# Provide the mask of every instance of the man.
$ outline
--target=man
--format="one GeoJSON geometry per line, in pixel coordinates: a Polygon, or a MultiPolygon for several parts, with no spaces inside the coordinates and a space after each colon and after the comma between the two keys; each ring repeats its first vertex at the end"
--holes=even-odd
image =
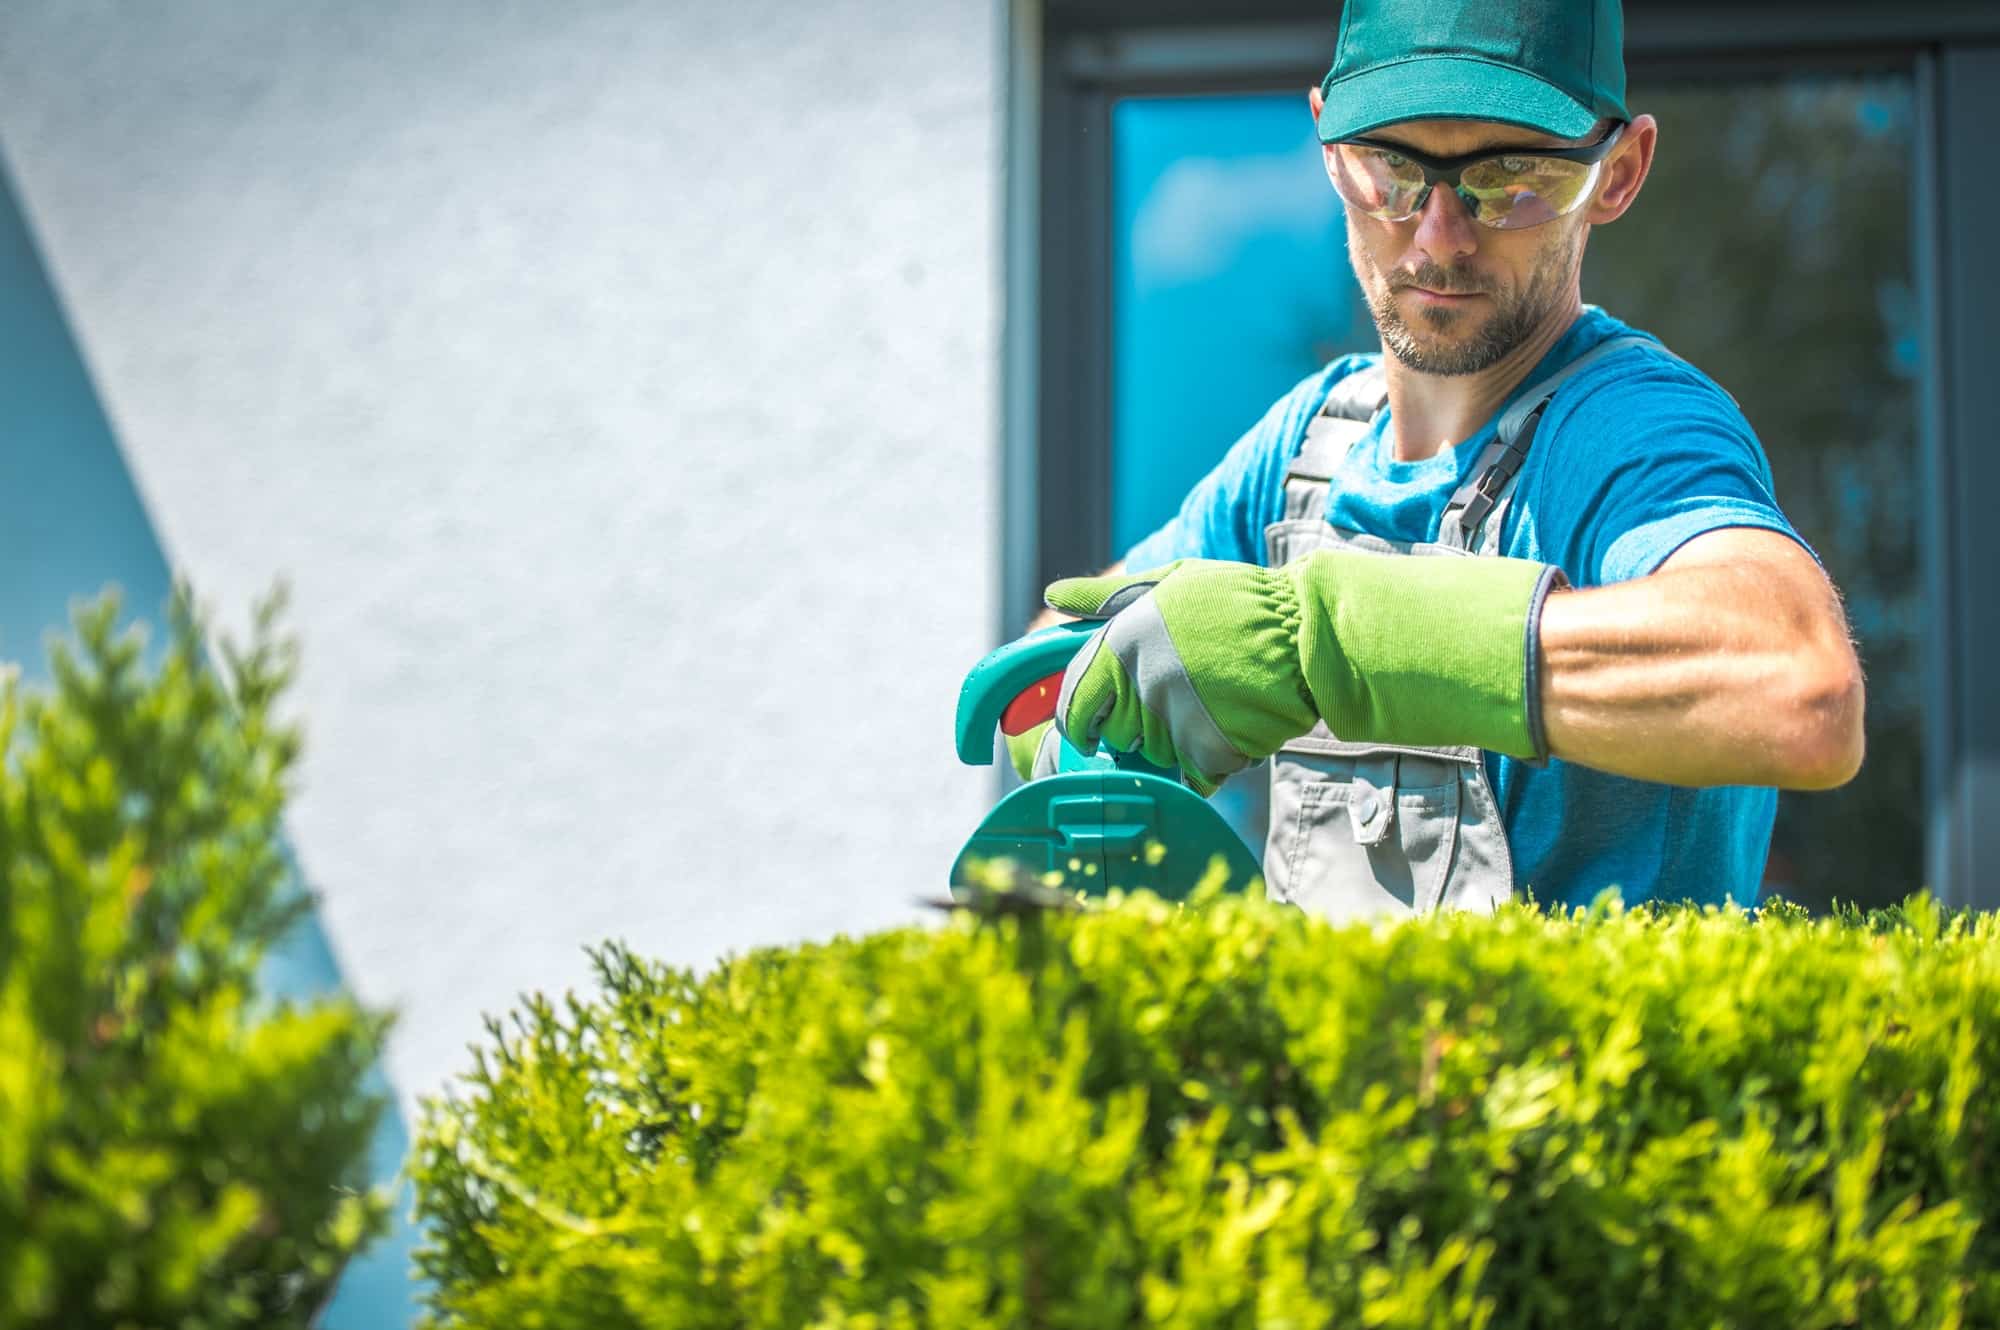
{"type": "Polygon", "coordinates": [[[1755,901],[1779,788],[1824,789],[1850,780],[1862,760],[1863,681],[1835,590],[1776,504],[1768,464],[1750,426],[1721,387],[1656,342],[1581,300],[1580,265],[1591,228],[1616,221],[1640,196],[1659,126],[1627,111],[1618,0],[1347,0],[1332,70],[1309,97],[1331,182],[1344,203],[1351,260],[1385,353],[1341,358],[1300,384],[1240,440],[1169,521],[1104,576],[1055,583],[1046,595],[1052,611],[1109,620],[1065,672],[1054,724],[1079,749],[1137,747],[1205,793],[1230,772],[1274,756],[1267,880],[1272,895],[1334,918],[1446,906],[1478,909],[1527,890],[1542,902],[1583,903],[1608,886],[1636,898],[1755,901]]]}

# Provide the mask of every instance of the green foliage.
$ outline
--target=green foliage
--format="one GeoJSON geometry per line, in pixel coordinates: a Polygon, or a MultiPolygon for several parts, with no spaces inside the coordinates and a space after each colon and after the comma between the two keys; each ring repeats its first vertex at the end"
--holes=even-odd
{"type": "Polygon", "coordinates": [[[384,1020],[338,998],[299,1006],[259,997],[258,961],[306,907],[292,883],[279,821],[300,739],[273,711],[292,674],[292,650],[273,635],[277,599],[263,607],[247,650],[225,649],[222,675],[205,667],[198,625],[177,605],[164,658],[149,666],[137,634],[119,635],[110,599],[77,615],[77,641],[52,648],[52,688],[26,693],[10,673],[0,694],[0,1118],[0,1329],[306,1327],[346,1260],[384,1225],[386,1198],[357,1192],[382,1101],[362,1088],[384,1033],[384,1020]]]}
{"type": "Polygon", "coordinates": [[[414,1162],[438,1327],[893,1327],[2000,1326],[2000,1174],[1990,1157],[2000,1106],[1985,1092],[2000,1057],[2000,922],[1946,915],[1921,899],[1895,913],[1814,920],[1793,906],[1764,914],[1646,908],[1552,917],[1528,908],[1340,930],[1257,900],[1230,898],[1182,911],[1141,896],[1116,909],[956,919],[948,926],[748,954],[699,977],[608,947],[594,954],[601,992],[556,1003],[537,997],[490,1030],[461,1095],[429,1104],[414,1162]]]}

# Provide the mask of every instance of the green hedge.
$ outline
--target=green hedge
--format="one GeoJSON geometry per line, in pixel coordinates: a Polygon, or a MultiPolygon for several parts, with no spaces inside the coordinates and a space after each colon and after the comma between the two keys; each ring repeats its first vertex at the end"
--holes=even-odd
{"type": "Polygon", "coordinates": [[[214,1330],[308,1326],[346,1260],[384,1223],[385,1198],[363,1193],[369,1140],[384,1103],[363,1088],[383,1035],[383,1021],[339,999],[298,1006],[259,999],[255,980],[260,958],[302,912],[285,854],[279,821],[299,737],[272,710],[291,675],[291,651],[271,633],[272,602],[247,650],[226,653],[222,672],[207,670],[197,625],[177,610],[168,648],[150,665],[137,638],[117,634],[115,605],[107,601],[78,617],[79,642],[54,648],[52,687],[23,691],[11,670],[0,694],[0,1248],[0,1330],[214,1330]]]}
{"type": "Polygon", "coordinates": [[[1599,911],[1564,919],[1521,908],[1388,926],[1332,928],[1256,900],[1224,899],[1182,911],[1143,898],[1109,910],[975,920],[743,956],[699,977],[607,947],[595,955],[601,991],[556,1002],[534,998],[491,1030],[457,1096],[430,1104],[415,1160],[436,1322],[448,1327],[795,1327],[1902,1326],[2000,1326],[1995,1064],[2000,1057],[2000,934],[1992,918],[1947,917],[1922,899],[1889,916],[1814,921],[1793,912],[1599,911]]]}

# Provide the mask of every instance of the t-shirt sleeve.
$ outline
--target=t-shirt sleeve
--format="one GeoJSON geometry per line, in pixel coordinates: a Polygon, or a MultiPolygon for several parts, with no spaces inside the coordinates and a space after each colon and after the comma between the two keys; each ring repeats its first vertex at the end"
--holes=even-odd
{"type": "Polygon", "coordinates": [[[1362,362],[1358,357],[1342,357],[1299,383],[1232,445],[1218,464],[1191,490],[1172,518],[1125,553],[1125,567],[1138,572],[1181,558],[1202,558],[1262,564],[1265,549],[1264,528],[1284,515],[1284,473],[1300,444],[1312,414],[1322,406],[1332,385],[1362,362]]]}
{"type": "Polygon", "coordinates": [[[1561,443],[1540,469],[1537,528],[1562,534],[1559,545],[1546,553],[1580,587],[1630,580],[1651,573],[1686,542],[1711,530],[1733,527],[1769,528],[1805,545],[1777,504],[1769,461],[1748,422],[1726,393],[1697,369],[1655,353],[1648,364],[1633,366],[1624,356],[1612,359],[1550,403],[1540,429],[1561,443]]]}

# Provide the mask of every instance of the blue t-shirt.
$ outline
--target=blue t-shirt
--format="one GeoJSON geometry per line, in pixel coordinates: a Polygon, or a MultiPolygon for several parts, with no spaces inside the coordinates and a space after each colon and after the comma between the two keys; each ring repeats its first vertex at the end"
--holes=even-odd
{"type": "MultiPolygon", "coordinates": [[[[1646,576],[1697,534],[1726,527],[1763,527],[1799,539],[1776,503],[1769,464],[1750,425],[1725,391],[1704,374],[1661,350],[1637,346],[1608,355],[1563,383],[1544,413],[1503,519],[1500,553],[1558,565],[1579,588],[1646,576]]],[[[1601,889],[1617,886],[1626,900],[1756,901],[1776,808],[1776,790],[1758,787],[1687,788],[1625,778],[1555,759],[1540,767],[1489,751],[1485,761],[1508,832],[1517,884],[1546,904],[1588,904],[1601,889]]],[[[1380,355],[1349,355],[1333,362],[1282,397],[1191,492],[1175,516],[1125,555],[1135,571],[1185,556],[1265,563],[1265,526],[1284,517],[1284,471],[1334,384],[1380,355]]],[[[1393,458],[1387,410],[1346,456],[1330,485],[1328,520],[1338,526],[1401,541],[1435,541],[1444,507],[1493,437],[1500,415],[1522,391],[1604,340],[1637,332],[1592,305],[1477,434],[1427,459],[1404,462],[1393,458]]]]}

